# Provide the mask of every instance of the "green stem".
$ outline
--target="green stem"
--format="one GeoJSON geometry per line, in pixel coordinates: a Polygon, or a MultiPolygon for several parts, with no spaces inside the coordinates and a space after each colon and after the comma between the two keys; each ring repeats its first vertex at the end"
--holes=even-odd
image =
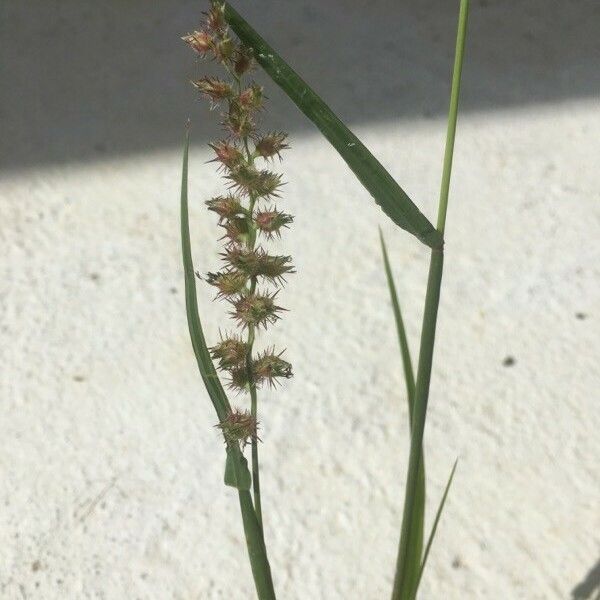
{"type": "MultiPolygon", "coordinates": [[[[264,539],[261,496],[260,491],[260,482],[258,448],[258,440],[256,436],[251,440],[251,463],[254,503],[254,508],[260,531],[264,539]]],[[[255,327],[251,323],[248,328],[246,363],[246,370],[251,401],[251,414],[257,423],[258,418],[257,405],[257,394],[256,383],[254,379],[252,354],[255,337],[255,327]]],[[[249,234],[247,245],[250,251],[254,249],[256,241],[256,230],[254,222],[254,210],[256,198],[252,193],[250,195],[247,217],[249,234]]],[[[242,138],[248,164],[252,165],[255,159],[249,149],[248,136],[242,138]]],[[[257,282],[257,277],[251,277],[249,294],[255,293],[257,282]]],[[[238,93],[241,93],[241,83],[240,78],[236,77],[238,88],[238,93]]]]}
{"type": "Polygon", "coordinates": [[[446,141],[438,213],[437,228],[440,233],[444,234],[446,219],[454,148],[461,80],[469,6],[469,0],[461,0],[458,25],[453,72],[446,141]]]}
{"type": "MultiPolygon", "coordinates": [[[[263,532],[262,511],[260,488],[259,466],[258,451],[258,441],[256,436],[252,439],[251,446],[252,470],[252,476],[254,500],[254,506],[259,527],[263,532]]],[[[251,400],[251,415],[257,420],[257,398],[256,385],[253,378],[249,380],[249,388],[251,400]]],[[[252,361],[251,356],[254,333],[252,330],[252,334],[248,341],[249,346],[249,350],[246,361],[246,367],[250,377],[252,377],[252,361]]]]}
{"type": "MultiPolygon", "coordinates": [[[[413,530],[416,525],[413,520],[419,477],[423,462],[423,453],[422,449],[431,375],[444,258],[443,247],[432,249],[425,302],[414,402],[409,461],[400,544],[392,596],[392,600],[411,600],[416,596],[416,591],[407,580],[408,575],[406,568],[410,541],[414,535],[413,530]]],[[[451,174],[464,50],[469,4],[469,0],[461,0],[459,16],[448,123],[438,212],[437,229],[443,236],[445,227],[451,174]]]]}
{"type": "Polygon", "coordinates": [[[250,563],[258,598],[260,600],[276,600],[272,578],[261,528],[258,521],[252,501],[251,495],[249,491],[239,490],[239,496],[240,508],[242,515],[244,529],[250,563]]]}
{"type": "MultiPolygon", "coordinates": [[[[258,441],[255,435],[251,443],[251,464],[253,495],[253,503],[249,492],[240,491],[240,504],[250,561],[259,600],[275,599],[275,595],[264,540],[260,486],[258,447],[258,441]]],[[[251,415],[257,421],[257,396],[256,383],[254,379],[252,355],[255,336],[255,327],[250,323],[248,330],[246,361],[246,370],[251,401],[251,415]]],[[[253,250],[256,242],[256,231],[254,223],[254,209],[256,198],[251,193],[247,213],[247,218],[249,234],[247,244],[249,250],[253,250]]],[[[243,136],[242,141],[246,154],[247,161],[250,166],[254,163],[254,158],[249,148],[247,136],[243,136]]],[[[225,65],[227,69],[236,82],[238,94],[242,92],[241,78],[225,65]]],[[[253,294],[256,290],[257,278],[253,276],[250,281],[249,293],[253,294]]]]}
{"type": "Polygon", "coordinates": [[[413,536],[413,518],[418,478],[422,463],[422,446],[431,373],[437,316],[443,267],[443,249],[432,249],[425,304],[424,315],[420,346],[413,412],[412,430],[408,471],[406,487],[400,544],[398,553],[397,566],[392,596],[392,600],[404,600],[409,598],[410,591],[405,567],[409,549],[409,541],[413,536]]]}

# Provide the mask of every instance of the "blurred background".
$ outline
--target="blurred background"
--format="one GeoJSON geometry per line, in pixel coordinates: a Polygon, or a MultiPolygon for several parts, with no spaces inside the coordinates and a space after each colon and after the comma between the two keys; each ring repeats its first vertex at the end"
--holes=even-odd
{"type": "MultiPolygon", "coordinates": [[[[198,27],[205,2],[7,0],[0,5],[0,419],[0,589],[2,598],[243,599],[254,597],[235,493],[222,485],[223,449],[213,426],[216,420],[197,371],[186,327],[180,252],[178,203],[183,125],[192,118],[191,215],[195,265],[202,273],[217,267],[220,230],[202,202],[224,189],[205,144],[219,136],[218,112],[209,112],[187,81],[215,68],[198,61],[178,37],[198,27]]],[[[447,258],[426,437],[429,524],[455,457],[460,463],[423,584],[422,598],[555,599],[594,600],[600,593],[600,367],[600,191],[600,5],[597,0],[472,0],[446,245],[447,258]]],[[[267,539],[276,586],[282,598],[379,599],[390,593],[399,532],[408,446],[407,415],[401,364],[380,254],[377,227],[385,233],[415,357],[429,257],[425,248],[387,220],[331,147],[278,89],[257,72],[270,100],[264,127],[289,131],[292,148],[281,165],[287,183],[281,207],[297,216],[294,227],[279,245],[294,257],[297,271],[280,297],[290,313],[261,339],[286,348],[296,376],[282,388],[261,395],[262,478],[267,539]]],[[[234,5],[365,142],[431,220],[437,203],[458,3],[444,0],[234,1],[234,5]]],[[[228,324],[224,308],[200,285],[200,309],[210,342],[228,324]]]]}

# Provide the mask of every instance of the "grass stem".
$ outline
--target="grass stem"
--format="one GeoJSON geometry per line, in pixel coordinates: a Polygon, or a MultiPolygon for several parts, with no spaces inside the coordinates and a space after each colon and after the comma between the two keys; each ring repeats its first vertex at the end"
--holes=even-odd
{"type": "MultiPolygon", "coordinates": [[[[443,247],[432,249],[431,254],[422,329],[414,400],[410,450],[400,544],[397,562],[397,568],[391,600],[414,600],[417,590],[412,588],[408,566],[411,562],[411,552],[410,541],[414,536],[413,530],[417,525],[415,517],[419,475],[423,462],[423,452],[422,448],[430,384],[444,258],[443,247]]],[[[454,147],[461,79],[469,4],[469,0],[461,0],[453,72],[447,134],[438,211],[437,230],[443,235],[445,227],[454,147]]]]}
{"type": "Polygon", "coordinates": [[[257,594],[259,600],[276,600],[272,578],[261,528],[258,521],[249,491],[239,490],[239,499],[242,516],[244,530],[249,558],[257,594]]]}
{"type": "Polygon", "coordinates": [[[461,80],[465,45],[469,6],[469,0],[461,0],[460,7],[452,81],[446,140],[437,221],[437,230],[442,234],[444,234],[446,219],[454,148],[461,80]]]}

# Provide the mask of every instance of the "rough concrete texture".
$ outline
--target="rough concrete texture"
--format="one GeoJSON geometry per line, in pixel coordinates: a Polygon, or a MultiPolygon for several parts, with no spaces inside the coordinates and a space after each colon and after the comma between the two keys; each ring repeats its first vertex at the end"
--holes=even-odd
{"type": "MultiPolygon", "coordinates": [[[[2,119],[10,133],[0,184],[0,440],[0,596],[9,599],[246,599],[254,597],[235,493],[222,485],[223,447],[214,429],[215,417],[197,372],[185,322],[178,216],[180,150],[148,136],[146,149],[120,147],[119,129],[136,135],[136,103],[130,101],[131,121],[99,122],[81,130],[84,113],[60,122],[60,105],[48,104],[61,124],[55,131],[43,119],[43,89],[29,96],[23,72],[20,93],[4,90],[2,119]],[[46,129],[23,128],[28,113],[46,129]]],[[[447,252],[426,442],[429,524],[455,457],[460,464],[423,583],[422,599],[589,599],[600,584],[596,566],[600,552],[600,414],[598,410],[600,331],[600,217],[598,183],[600,116],[597,97],[576,85],[587,64],[565,65],[526,36],[520,38],[524,57],[533,46],[542,66],[530,89],[548,89],[526,102],[468,100],[492,94],[494,77],[480,61],[487,42],[475,29],[465,77],[465,110],[460,119],[448,223],[447,252]]],[[[377,238],[378,224],[386,234],[412,347],[416,353],[428,258],[427,249],[388,222],[334,152],[274,89],[274,126],[291,122],[293,147],[282,165],[288,183],[282,205],[296,215],[296,223],[280,244],[295,260],[298,271],[280,297],[291,312],[260,341],[286,347],[296,376],[281,389],[261,393],[262,479],[267,541],[279,598],[321,600],[388,598],[393,575],[408,447],[407,410],[399,356],[377,238]]],[[[434,215],[445,130],[436,106],[411,113],[389,101],[402,72],[369,91],[369,101],[384,106],[384,119],[362,121],[349,109],[363,94],[360,80],[338,98],[358,133],[428,215],[434,215]]],[[[208,113],[188,99],[185,110],[165,111],[173,122],[192,114],[195,124],[191,166],[191,216],[195,264],[202,272],[217,267],[218,230],[201,202],[223,188],[207,159],[208,113]]],[[[308,60],[316,26],[335,29],[336,6],[346,9],[339,32],[344,73],[362,56],[370,73],[377,58],[350,43],[368,17],[341,1],[321,9],[314,1],[295,4],[289,21],[299,70],[332,69],[324,55],[318,68],[308,60]]],[[[446,62],[421,65],[407,76],[431,92],[446,94],[453,21],[446,13],[429,21],[401,20],[400,34],[385,19],[388,4],[379,2],[371,13],[383,45],[405,32],[419,41],[421,53],[440,51],[446,62]],[[445,30],[443,49],[433,34],[445,30]]],[[[36,24],[21,3],[9,2],[4,26],[46,27],[62,45],[69,30],[76,40],[83,22],[93,11],[68,2],[36,24]]],[[[165,32],[190,29],[191,2],[165,20],[152,19],[152,32],[165,36],[148,57],[149,66],[171,51],[165,32]]],[[[98,73],[107,89],[98,111],[117,97],[127,76],[144,80],[144,73],[114,62],[98,73]]],[[[472,21],[489,34],[519,2],[477,3],[472,21]]],[[[224,308],[200,285],[200,309],[210,341],[227,324],[224,308]]],[[[599,16],[593,2],[573,2],[572,25],[581,25],[581,46],[592,47],[590,20],[599,16]]],[[[546,8],[563,2],[530,2],[523,23],[551,36],[546,8]]],[[[266,20],[255,4],[252,15],[281,39],[282,8],[273,3],[266,20]]],[[[84,53],[59,67],[57,77],[86,65],[84,53]]],[[[4,67],[13,73],[33,62],[31,50],[4,67]]],[[[516,79],[514,94],[529,84],[526,76],[516,79]]],[[[109,3],[100,11],[107,19],[116,5],[109,3]]],[[[417,102],[419,92],[411,91],[405,103],[417,102]]]]}

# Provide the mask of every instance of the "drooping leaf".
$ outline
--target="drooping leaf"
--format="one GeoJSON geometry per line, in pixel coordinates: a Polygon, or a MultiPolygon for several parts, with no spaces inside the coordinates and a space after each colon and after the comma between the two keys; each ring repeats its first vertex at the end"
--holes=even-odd
{"type": "Polygon", "coordinates": [[[338,152],[362,184],[380,206],[384,212],[395,224],[411,233],[429,247],[440,247],[442,243],[442,236],[422,213],[405,192],[365,146],[342,122],[317,94],[247,22],[238,12],[225,2],[225,17],[232,29],[244,44],[252,48],[256,59],[265,71],[299,108],[317,127],[338,152]]]}
{"type": "MultiPolygon", "coordinates": [[[[188,209],[188,174],[189,128],[186,133],[183,156],[181,191],[181,231],[183,264],[184,268],[186,311],[190,335],[199,370],[210,398],[216,411],[219,421],[223,421],[231,410],[230,404],[214,367],[205,339],[198,311],[197,302],[196,281],[191,251],[188,209]]],[[[250,474],[247,463],[238,447],[229,447],[227,453],[227,460],[225,476],[225,483],[240,490],[250,490],[250,474]]]]}

